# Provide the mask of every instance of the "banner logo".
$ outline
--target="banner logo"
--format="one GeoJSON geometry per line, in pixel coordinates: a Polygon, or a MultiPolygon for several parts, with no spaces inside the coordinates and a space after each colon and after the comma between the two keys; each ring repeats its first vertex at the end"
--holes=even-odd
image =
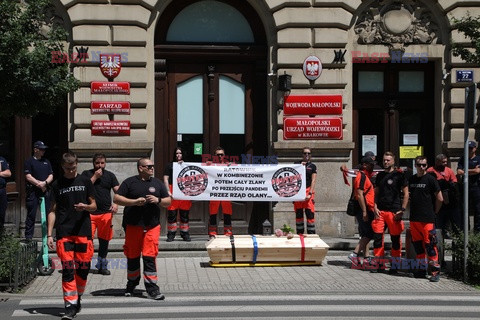
{"type": "Polygon", "coordinates": [[[301,176],[298,171],[292,168],[282,168],[278,170],[273,174],[272,179],[272,186],[274,191],[281,197],[291,197],[297,195],[302,185],[302,181],[301,176]]]}
{"type": "Polygon", "coordinates": [[[178,187],[183,194],[187,196],[196,196],[202,194],[205,190],[207,186],[208,182],[208,177],[205,171],[201,168],[197,166],[189,166],[180,171],[177,178],[177,183],[178,187]]]}

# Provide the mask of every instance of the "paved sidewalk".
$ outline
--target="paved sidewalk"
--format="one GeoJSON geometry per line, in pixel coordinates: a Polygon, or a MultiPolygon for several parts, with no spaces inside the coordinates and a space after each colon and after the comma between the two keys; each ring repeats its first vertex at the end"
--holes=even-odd
{"type": "MultiPolygon", "coordinates": [[[[162,236],[160,243],[160,251],[157,261],[159,286],[164,294],[239,293],[297,292],[302,293],[361,293],[376,294],[397,292],[414,293],[463,293],[480,294],[480,290],[443,276],[439,283],[432,283],[425,279],[415,279],[402,272],[398,276],[351,269],[347,256],[355,246],[358,240],[354,238],[343,239],[339,238],[322,238],[331,247],[322,266],[266,267],[248,267],[214,268],[209,265],[209,258],[205,248],[206,236],[194,236],[193,241],[189,243],[179,240],[167,243],[162,236]]],[[[122,251],[123,239],[114,239],[111,244],[111,253],[109,253],[109,268],[112,274],[108,276],[90,273],[87,286],[86,294],[91,295],[123,296],[127,276],[126,261],[122,251]]],[[[30,296],[62,296],[61,283],[61,273],[57,269],[51,276],[38,276],[20,293],[12,294],[0,293],[0,296],[8,295],[17,297],[30,296]]],[[[144,289],[143,280],[137,289],[144,289]]],[[[50,253],[51,258],[56,258],[56,254],[50,253]]]]}
{"type": "MultiPolygon", "coordinates": [[[[439,283],[433,283],[425,279],[415,279],[404,273],[395,276],[382,273],[371,273],[367,271],[351,269],[350,264],[347,258],[348,251],[330,251],[321,266],[267,267],[245,267],[215,268],[210,266],[207,251],[193,253],[184,251],[184,256],[177,257],[167,254],[160,254],[157,260],[158,274],[158,283],[163,293],[168,294],[262,293],[273,292],[321,293],[356,293],[377,294],[397,292],[402,293],[430,293],[434,292],[442,294],[468,293],[474,295],[480,295],[480,291],[459,281],[442,277],[439,283]]],[[[96,296],[123,296],[127,276],[126,259],[119,254],[110,257],[110,264],[111,276],[106,276],[90,273],[88,281],[86,294],[96,296]]],[[[50,276],[38,277],[21,293],[14,296],[62,296],[61,283],[61,274],[57,270],[50,276]]],[[[137,289],[144,289],[143,280],[137,289]]]]}

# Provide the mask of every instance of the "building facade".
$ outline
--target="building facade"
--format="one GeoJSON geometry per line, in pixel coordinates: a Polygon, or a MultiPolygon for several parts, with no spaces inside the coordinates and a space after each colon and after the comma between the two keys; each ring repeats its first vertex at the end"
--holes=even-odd
{"type": "MultiPolygon", "coordinates": [[[[56,116],[44,121],[59,122],[59,130],[53,122],[48,130],[35,127],[36,121],[17,119],[11,129],[23,147],[14,153],[15,181],[10,191],[19,193],[13,198],[6,221],[20,228],[24,217],[22,162],[31,153],[30,142],[40,139],[56,147],[56,156],[68,148],[80,155],[82,169],[90,168],[93,153],[101,151],[108,155],[108,167],[121,180],[136,173],[135,162],[140,156],[151,156],[155,161],[156,176],[161,178],[177,144],[188,152],[187,160],[200,161],[200,153],[212,153],[216,146],[222,145],[228,155],[246,154],[278,157],[280,162],[300,161],[302,148],[309,145],[318,169],[316,192],[316,229],[319,236],[349,236],[356,232],[354,219],[344,214],[351,189],[344,184],[339,168],[344,162],[353,167],[366,151],[373,151],[380,159],[384,151],[390,150],[398,155],[400,166],[412,169],[412,154],[423,153],[433,163],[435,155],[442,152],[452,157],[454,169],[464,143],[464,82],[457,82],[456,70],[472,70],[475,83],[480,81],[479,66],[470,65],[451,54],[451,40],[468,45],[468,41],[451,26],[451,18],[480,15],[480,2],[444,0],[351,0],[345,1],[323,0],[231,0],[62,0],[55,2],[57,11],[70,35],[68,46],[71,53],[88,50],[88,59],[71,64],[73,75],[82,82],[80,89],[70,95],[64,107],[56,116]],[[342,103],[340,137],[294,139],[285,131],[300,130],[284,128],[284,102],[290,96],[341,95],[342,103]],[[91,81],[108,81],[100,70],[100,54],[118,54],[121,58],[121,71],[113,81],[130,83],[130,94],[92,94],[91,81]],[[130,102],[130,114],[92,114],[91,102],[130,102]],[[129,133],[111,135],[92,132],[92,121],[128,122],[129,133]],[[308,77],[308,59],[320,60],[317,77],[308,77]],[[285,87],[285,74],[291,75],[291,87],[285,87]]],[[[275,227],[295,223],[292,203],[234,203],[233,225],[235,233],[257,232],[259,224],[268,217],[275,227]]],[[[192,233],[206,234],[208,219],[208,204],[197,202],[192,209],[192,233]]],[[[478,141],[478,131],[471,125],[469,137],[478,141]]],[[[117,235],[121,235],[119,214],[115,227],[117,235]]],[[[330,115],[308,117],[321,120],[330,115]]]]}

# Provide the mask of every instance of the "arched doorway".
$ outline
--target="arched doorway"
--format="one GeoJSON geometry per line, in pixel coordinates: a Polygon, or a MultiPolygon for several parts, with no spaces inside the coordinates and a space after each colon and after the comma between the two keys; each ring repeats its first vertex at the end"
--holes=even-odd
{"type": "MultiPolygon", "coordinates": [[[[241,154],[266,155],[268,150],[267,117],[267,49],[264,28],[256,12],[244,1],[199,1],[188,0],[172,2],[159,19],[155,35],[155,97],[156,111],[155,158],[158,172],[162,173],[166,164],[172,160],[173,149],[180,145],[186,152],[186,160],[198,162],[202,161],[201,154],[211,154],[216,146],[223,146],[227,155],[236,156],[242,159],[241,154]]],[[[252,212],[257,211],[268,212],[268,206],[255,203],[234,203],[233,224],[235,233],[246,233],[252,212]]],[[[206,234],[208,218],[208,202],[194,203],[191,212],[191,234],[206,234]]]]}

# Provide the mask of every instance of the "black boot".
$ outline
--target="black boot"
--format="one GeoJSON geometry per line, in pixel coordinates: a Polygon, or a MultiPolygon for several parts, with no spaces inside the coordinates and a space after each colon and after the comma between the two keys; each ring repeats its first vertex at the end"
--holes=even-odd
{"type": "Polygon", "coordinates": [[[181,231],[180,234],[183,240],[183,241],[190,242],[191,240],[190,236],[188,231],[181,231]]]}
{"type": "Polygon", "coordinates": [[[172,232],[170,230],[167,234],[167,240],[165,241],[169,242],[172,242],[174,240],[176,232],[172,232]]]}

